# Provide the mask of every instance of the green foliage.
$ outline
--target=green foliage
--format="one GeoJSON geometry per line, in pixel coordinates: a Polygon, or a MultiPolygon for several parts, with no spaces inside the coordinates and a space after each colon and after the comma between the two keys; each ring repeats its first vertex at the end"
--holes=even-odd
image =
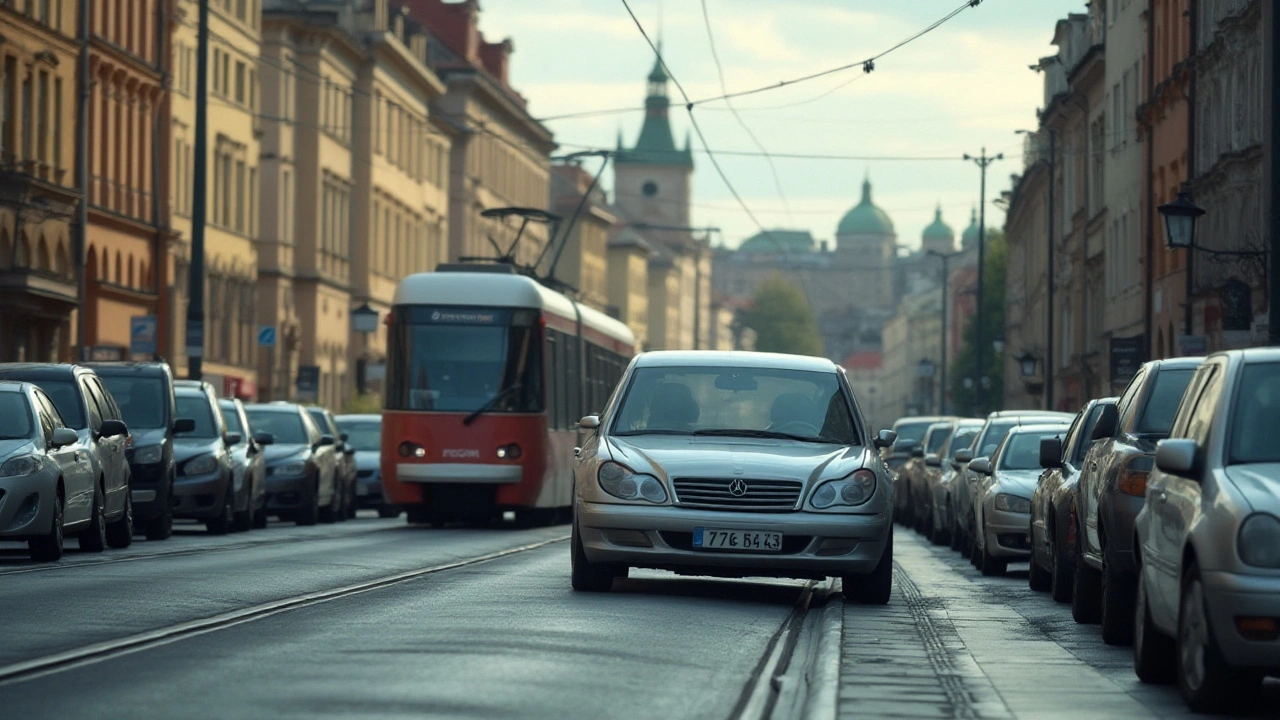
{"type": "Polygon", "coordinates": [[[382,397],[378,394],[374,393],[366,393],[354,397],[347,402],[343,412],[347,414],[381,414],[383,407],[382,397]]]}
{"type": "Polygon", "coordinates": [[[1003,381],[1004,361],[995,353],[992,343],[996,338],[1003,337],[1005,324],[1005,304],[1008,250],[1004,232],[991,230],[988,235],[984,261],[983,372],[977,372],[975,349],[976,318],[972,318],[964,330],[962,344],[956,358],[952,362],[950,379],[952,400],[956,414],[964,416],[982,417],[1003,407],[1003,381]],[[989,385],[984,389],[983,406],[977,406],[977,384],[982,374],[989,378],[989,385]],[[973,387],[965,387],[965,378],[971,378],[973,387]]]}
{"type": "Polygon", "coordinates": [[[800,287],[774,275],[768,279],[760,286],[746,315],[744,324],[757,332],[756,347],[757,351],[816,356],[823,355],[823,342],[817,327],[815,315],[800,287]]]}

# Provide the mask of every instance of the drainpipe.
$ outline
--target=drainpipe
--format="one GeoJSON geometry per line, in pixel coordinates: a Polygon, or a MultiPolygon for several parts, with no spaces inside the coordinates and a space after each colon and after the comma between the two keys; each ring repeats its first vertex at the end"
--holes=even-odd
{"type": "Polygon", "coordinates": [[[82,359],[88,359],[87,342],[88,307],[86,265],[89,191],[88,152],[88,119],[92,89],[90,64],[91,0],[79,0],[78,37],[80,44],[78,76],[78,101],[76,135],[75,182],[81,198],[76,210],[75,231],[73,237],[77,283],[78,314],[77,327],[77,345],[82,359]]]}
{"type": "Polygon", "coordinates": [[[162,347],[159,342],[161,336],[170,341],[170,308],[166,311],[164,286],[165,270],[167,266],[167,250],[165,244],[165,235],[168,227],[163,218],[162,212],[164,207],[161,190],[161,180],[163,169],[160,153],[168,148],[164,109],[171,100],[168,94],[170,77],[165,60],[167,48],[165,40],[168,36],[166,2],[157,3],[156,66],[160,71],[159,101],[153,107],[153,127],[151,161],[152,181],[152,218],[155,228],[152,272],[153,276],[153,288],[156,295],[157,339],[156,354],[160,353],[162,347]]]}
{"type": "MultiPolygon", "coordinates": [[[[1147,349],[1146,358],[1151,358],[1153,354],[1154,324],[1153,291],[1154,276],[1153,267],[1154,243],[1154,224],[1155,220],[1153,179],[1154,173],[1154,125],[1148,113],[1142,122],[1147,131],[1146,156],[1146,213],[1145,261],[1144,266],[1144,338],[1147,349]]],[[[1155,85],[1154,0],[1148,0],[1147,15],[1147,104],[1153,103],[1155,85]]]]}
{"type": "MultiPolygon", "coordinates": [[[[1195,64],[1194,60],[1197,46],[1198,8],[1198,0],[1189,0],[1189,48],[1187,60],[1188,83],[1187,102],[1187,123],[1188,131],[1186,182],[1189,186],[1196,178],[1196,105],[1197,89],[1195,64]]],[[[1185,251],[1185,277],[1184,334],[1189,336],[1193,333],[1194,287],[1194,248],[1188,247],[1185,251]]]]}

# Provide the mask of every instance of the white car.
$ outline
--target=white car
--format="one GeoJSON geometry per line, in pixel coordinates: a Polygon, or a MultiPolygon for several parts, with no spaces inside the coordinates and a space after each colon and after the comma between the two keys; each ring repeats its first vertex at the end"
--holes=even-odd
{"type": "Polygon", "coordinates": [[[780,354],[697,351],[646,353],[634,358],[602,414],[581,419],[581,427],[595,431],[582,446],[575,470],[572,581],[575,590],[604,591],[633,567],[655,568],[696,575],[842,578],[846,596],[863,603],[888,603],[891,588],[893,483],[878,450],[893,443],[893,431],[871,433],[841,368],[824,359],[780,354]]]}
{"type": "Polygon", "coordinates": [[[1263,675],[1280,675],[1280,444],[1275,433],[1280,424],[1280,349],[1263,348],[1212,354],[1196,372],[1180,403],[1170,437],[1157,445],[1154,470],[1148,478],[1144,506],[1136,519],[1138,582],[1134,647],[1135,671],[1144,682],[1178,682],[1188,704],[1197,711],[1213,711],[1257,688],[1263,675]]]}

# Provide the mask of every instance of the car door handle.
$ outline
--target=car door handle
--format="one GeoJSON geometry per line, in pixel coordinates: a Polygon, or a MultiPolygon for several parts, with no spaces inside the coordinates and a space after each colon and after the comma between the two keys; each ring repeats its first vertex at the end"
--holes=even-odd
{"type": "Polygon", "coordinates": [[[1161,490],[1156,493],[1156,497],[1157,501],[1163,503],[1168,500],[1168,496],[1167,491],[1161,490]]]}

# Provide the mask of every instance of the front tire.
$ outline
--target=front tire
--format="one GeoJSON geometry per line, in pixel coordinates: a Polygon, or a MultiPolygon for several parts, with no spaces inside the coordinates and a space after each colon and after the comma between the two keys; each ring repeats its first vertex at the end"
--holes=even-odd
{"type": "Polygon", "coordinates": [[[320,512],[318,502],[318,485],[313,484],[309,495],[304,499],[302,504],[293,516],[296,524],[300,526],[314,526],[318,521],[320,512]]]}
{"type": "Polygon", "coordinates": [[[385,504],[379,506],[377,510],[378,516],[379,518],[390,519],[398,517],[401,513],[400,507],[385,504]]]}
{"type": "Polygon", "coordinates": [[[886,605],[890,599],[892,588],[893,544],[893,532],[891,528],[884,551],[875,569],[865,575],[846,575],[841,577],[845,595],[861,605],[886,605]]]}
{"type": "Polygon", "coordinates": [[[1072,601],[1073,593],[1073,580],[1075,568],[1075,563],[1066,557],[1065,548],[1062,541],[1054,537],[1050,542],[1051,554],[1051,585],[1050,592],[1053,600],[1060,603],[1068,603],[1072,601]]]}
{"type": "Polygon", "coordinates": [[[120,549],[127,548],[133,543],[134,521],[131,493],[126,487],[125,505],[124,511],[119,519],[109,524],[106,528],[106,541],[111,548],[120,549]]]}
{"type": "Polygon", "coordinates": [[[1128,646],[1133,640],[1135,613],[1135,587],[1132,578],[1125,577],[1108,562],[1104,551],[1101,595],[1101,629],[1104,642],[1113,646],[1128,646]]]}
{"type": "Polygon", "coordinates": [[[571,585],[573,590],[581,592],[608,592],[611,588],[616,575],[612,569],[602,564],[591,563],[586,557],[576,522],[571,532],[571,585]]]}
{"type": "Polygon", "coordinates": [[[1072,600],[1072,617],[1078,624],[1093,624],[1100,622],[1101,610],[1100,606],[1101,582],[1101,574],[1081,559],[1077,559],[1073,577],[1072,600]]]}
{"type": "Polygon", "coordinates": [[[28,547],[31,560],[38,562],[57,562],[62,558],[64,537],[63,524],[64,518],[62,497],[60,495],[54,497],[54,514],[49,532],[44,536],[29,541],[28,547]]]}
{"type": "Polygon", "coordinates": [[[268,513],[264,503],[265,506],[253,512],[251,525],[253,529],[265,529],[268,524],[268,513]]]}
{"type": "Polygon", "coordinates": [[[1052,586],[1052,575],[1051,571],[1044,569],[1037,560],[1034,549],[1033,548],[1030,560],[1030,565],[1028,577],[1028,583],[1031,590],[1038,592],[1044,592],[1050,590],[1052,586]]]}
{"type": "Polygon", "coordinates": [[[78,543],[81,550],[87,552],[103,552],[107,546],[105,512],[103,505],[103,494],[101,490],[101,483],[95,489],[91,514],[91,522],[90,526],[78,534],[78,543]]]}
{"type": "Polygon", "coordinates": [[[1155,626],[1151,618],[1145,585],[1140,572],[1137,583],[1135,605],[1135,624],[1133,645],[1135,673],[1143,683],[1164,685],[1172,683],[1177,675],[1177,650],[1175,641],[1162,633],[1155,626]]]}
{"type": "Polygon", "coordinates": [[[988,548],[984,545],[980,555],[979,564],[979,570],[984,577],[993,577],[1006,575],[1008,562],[1003,559],[994,557],[990,552],[988,548]]]}
{"type": "Polygon", "coordinates": [[[229,482],[224,492],[222,508],[219,515],[206,521],[206,529],[209,534],[217,536],[227,535],[231,531],[234,521],[234,500],[232,487],[229,482]]]}
{"type": "Polygon", "coordinates": [[[329,504],[320,510],[319,515],[319,522],[326,524],[331,524],[337,521],[341,511],[341,489],[335,480],[329,504]]]}
{"type": "Polygon", "coordinates": [[[1232,669],[1225,662],[1217,645],[1210,623],[1198,563],[1193,561],[1183,579],[1180,606],[1177,645],[1177,676],[1183,698],[1193,711],[1203,713],[1219,711],[1257,688],[1262,678],[1256,674],[1232,669]]]}

